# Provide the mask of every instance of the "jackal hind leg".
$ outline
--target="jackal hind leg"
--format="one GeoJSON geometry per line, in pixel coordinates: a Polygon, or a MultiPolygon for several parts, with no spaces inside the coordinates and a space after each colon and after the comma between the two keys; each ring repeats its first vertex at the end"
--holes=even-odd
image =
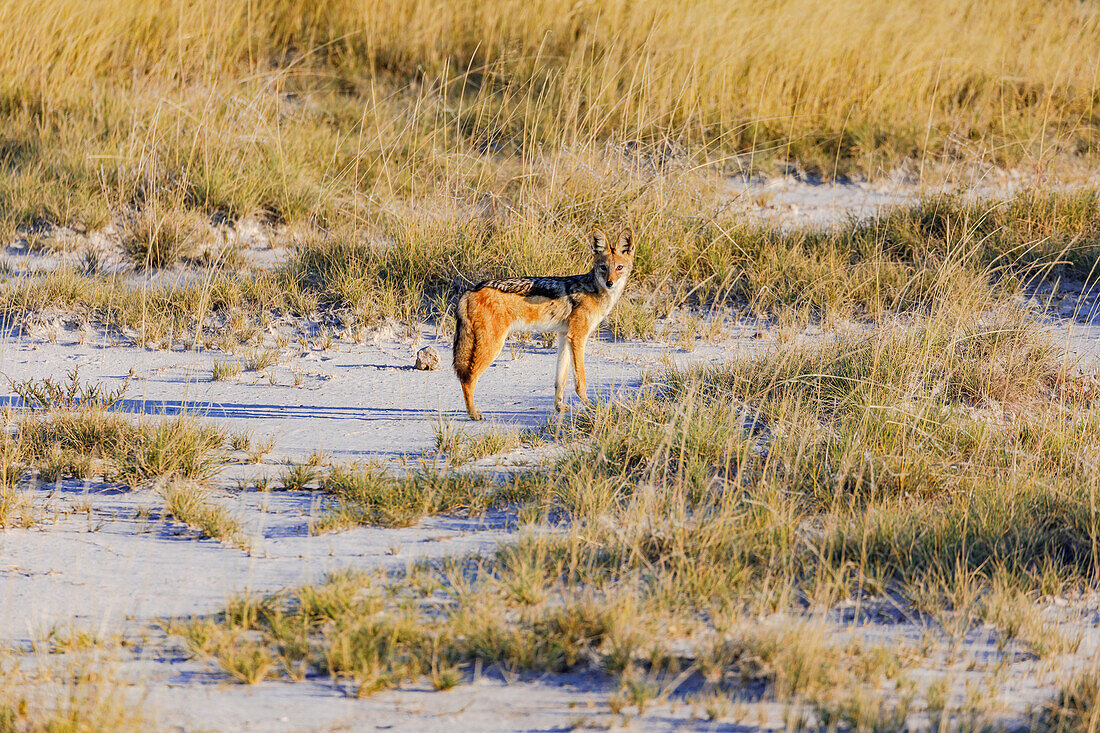
{"type": "Polygon", "coordinates": [[[488,333],[482,330],[476,337],[470,361],[470,365],[468,378],[462,382],[462,389],[469,417],[473,420],[482,420],[482,413],[475,408],[473,393],[478,380],[500,353],[506,340],[507,330],[499,333],[488,333]]]}
{"type": "Polygon", "coordinates": [[[483,419],[482,413],[475,408],[474,403],[474,399],[473,392],[476,385],[476,379],[470,381],[462,382],[461,385],[468,415],[471,420],[478,421],[483,419]]]}

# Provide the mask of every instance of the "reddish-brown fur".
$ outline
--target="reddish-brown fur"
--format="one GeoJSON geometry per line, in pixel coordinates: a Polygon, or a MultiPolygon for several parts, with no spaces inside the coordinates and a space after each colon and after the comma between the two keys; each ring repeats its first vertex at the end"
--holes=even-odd
{"type": "Polygon", "coordinates": [[[462,295],[457,306],[453,365],[461,385],[468,413],[472,420],[482,419],[474,404],[473,392],[480,377],[499,354],[510,331],[520,329],[555,331],[560,333],[558,366],[555,384],[555,407],[563,410],[562,394],[570,355],[573,363],[576,393],[587,403],[584,358],[585,342],[609,311],[621,293],[632,266],[634,250],[633,234],[630,230],[624,231],[616,244],[608,246],[606,238],[598,229],[593,235],[594,267],[588,274],[564,278],[518,278],[484,283],[462,295]]]}

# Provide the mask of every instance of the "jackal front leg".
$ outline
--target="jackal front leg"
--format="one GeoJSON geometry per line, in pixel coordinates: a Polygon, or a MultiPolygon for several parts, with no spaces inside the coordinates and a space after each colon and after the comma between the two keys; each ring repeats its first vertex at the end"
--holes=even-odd
{"type": "Polygon", "coordinates": [[[564,334],[559,334],[557,338],[558,344],[558,353],[556,369],[555,386],[555,410],[560,412],[565,409],[563,398],[564,389],[568,373],[568,367],[571,354],[571,349],[569,341],[564,334]]]}
{"type": "Polygon", "coordinates": [[[575,389],[578,396],[585,405],[590,405],[591,403],[586,394],[586,381],[584,359],[584,352],[587,333],[579,336],[571,336],[569,340],[573,358],[575,389]]]}

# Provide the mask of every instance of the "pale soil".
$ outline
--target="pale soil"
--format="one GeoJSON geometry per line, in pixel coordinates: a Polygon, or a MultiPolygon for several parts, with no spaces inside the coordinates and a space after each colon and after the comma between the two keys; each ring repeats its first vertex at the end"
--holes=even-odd
{"type": "Polygon", "coordinates": [[[872,181],[819,182],[791,176],[747,180],[740,178],[727,179],[727,189],[733,197],[733,202],[753,218],[770,224],[790,229],[834,226],[852,219],[865,220],[893,207],[916,204],[922,196],[961,192],[966,200],[1005,200],[1028,188],[1057,189],[1061,190],[1095,186],[1098,181],[1095,172],[1065,170],[1055,179],[1045,178],[1028,171],[978,168],[962,168],[944,172],[928,172],[923,183],[918,170],[898,169],[888,175],[872,181]]]}
{"type": "MultiPolygon", "coordinates": [[[[190,412],[261,440],[273,436],[276,447],[261,465],[229,465],[218,482],[220,500],[244,519],[255,541],[251,554],[197,535],[195,531],[163,517],[162,501],[154,490],[124,491],[97,484],[68,481],[31,490],[46,519],[33,529],[0,532],[0,640],[23,649],[53,630],[83,629],[144,639],[116,671],[160,725],[183,730],[357,730],[369,725],[401,730],[485,729],[490,730],[564,729],[576,724],[623,724],[608,708],[609,682],[595,673],[505,680],[496,672],[442,694],[421,685],[360,700],[322,679],[296,684],[271,682],[255,687],[233,684],[202,661],[188,660],[178,639],[166,639],[154,624],[163,617],[218,611],[233,593],[270,591],[317,579],[333,568],[391,568],[418,558],[488,551],[521,531],[505,511],[478,518],[432,517],[409,529],[360,528],[317,536],[307,533],[320,499],[309,492],[240,492],[235,479],[280,474],[282,459],[301,460],[318,448],[334,460],[379,460],[395,467],[431,459],[435,425],[441,416],[474,431],[485,427],[465,422],[458,388],[449,370],[423,372],[408,368],[420,343],[393,339],[376,345],[344,344],[279,365],[276,372],[309,365],[311,380],[296,388],[283,378],[277,387],[249,372],[229,382],[210,382],[211,352],[157,351],[71,341],[68,331],[55,344],[25,336],[7,338],[0,351],[1,371],[11,379],[57,375],[78,364],[83,378],[115,386],[133,369],[130,397],[121,408],[132,413],[190,412]]],[[[999,652],[993,630],[980,628],[970,634],[953,656],[946,650],[930,675],[950,674],[958,700],[996,675],[1002,690],[996,717],[1004,723],[1020,720],[1028,706],[1048,699],[1072,659],[1056,665],[1037,662],[1011,645],[999,652]]],[[[644,370],[673,361],[688,363],[759,352],[775,342],[745,324],[732,327],[723,345],[700,344],[690,353],[659,344],[593,342],[588,363],[593,394],[604,400],[635,389],[644,370]]],[[[519,346],[512,357],[508,349],[484,377],[478,400],[489,422],[536,428],[551,419],[553,349],[519,346]]],[[[893,646],[920,644],[931,622],[886,603],[872,613],[838,608],[821,621],[826,629],[893,646]]],[[[710,723],[682,688],[632,723],[639,729],[738,729],[710,723]]],[[[1082,599],[1048,609],[1085,639],[1074,659],[1086,660],[1099,639],[1097,601],[1082,599]]],[[[781,706],[746,702],[729,711],[747,728],[783,726],[781,706]]],[[[1087,361],[1100,354],[1100,328],[1081,326],[1054,331],[1087,361]]],[[[529,449],[505,457],[508,464],[538,461],[541,454],[529,449]]],[[[445,343],[435,342],[446,365],[450,355],[445,343]]],[[[492,470],[495,457],[480,460],[481,469],[492,470]]]]}
{"type": "MultiPolygon", "coordinates": [[[[163,502],[154,488],[131,492],[93,482],[69,481],[30,489],[45,519],[33,529],[0,531],[0,640],[24,648],[56,629],[87,629],[106,634],[144,629],[161,617],[218,612],[231,595],[245,591],[264,592],[316,580],[335,568],[389,568],[421,558],[489,551],[518,532],[513,517],[497,511],[475,519],[432,517],[409,529],[360,528],[312,537],[307,530],[322,498],[310,492],[238,491],[235,482],[266,474],[276,487],[286,459],[301,461],[318,449],[331,461],[374,460],[399,469],[432,458],[437,421],[448,418],[471,432],[498,425],[535,429],[552,419],[554,349],[518,345],[506,351],[482,379],[477,395],[486,423],[467,422],[445,342],[387,340],[374,345],[345,344],[291,358],[275,367],[276,387],[262,374],[247,372],[229,381],[211,382],[210,365],[218,352],[158,351],[77,341],[75,332],[63,329],[55,344],[27,335],[7,337],[0,347],[0,371],[11,380],[63,375],[77,365],[82,379],[115,387],[133,372],[127,398],[118,408],[136,414],[190,414],[251,435],[256,443],[273,437],[275,449],[259,464],[228,465],[217,482],[219,500],[244,520],[254,540],[251,554],[207,538],[163,515],[163,502]],[[412,369],[415,350],[432,342],[442,354],[444,368],[428,372],[412,369]],[[293,386],[291,368],[307,375],[301,386],[293,386]]],[[[262,685],[258,689],[229,684],[204,665],[158,644],[138,661],[125,663],[120,671],[148,701],[160,723],[185,729],[311,730],[329,726],[354,728],[389,715],[389,724],[445,729],[455,724],[504,729],[567,725],[575,702],[587,707],[592,679],[579,686],[553,679],[508,685],[497,677],[446,694],[400,692],[358,701],[322,682],[262,685]]],[[[655,344],[591,343],[587,359],[590,395],[604,400],[636,387],[645,369],[671,362],[685,363],[758,350],[767,344],[744,325],[727,348],[701,344],[690,353],[655,344]]],[[[544,457],[545,449],[526,449],[476,462],[481,471],[536,462],[544,457]]],[[[18,404],[10,395],[0,402],[18,404]]]]}
{"type": "MultiPolygon", "coordinates": [[[[386,569],[420,558],[489,551],[523,531],[506,511],[475,518],[432,517],[409,529],[359,528],[312,537],[307,530],[322,499],[312,492],[240,491],[237,482],[267,475],[276,485],[286,459],[301,461],[318,449],[331,461],[379,461],[399,471],[433,457],[435,425],[444,418],[474,432],[494,423],[530,429],[552,423],[554,349],[520,345],[506,350],[483,379],[477,396],[487,424],[466,423],[457,384],[449,369],[450,345],[428,330],[417,342],[386,330],[361,343],[337,342],[331,350],[285,351],[271,372],[252,372],[214,383],[209,372],[217,351],[152,351],[118,344],[94,333],[81,344],[76,332],[58,324],[29,330],[0,339],[0,373],[9,380],[61,376],[77,365],[82,379],[114,387],[133,374],[123,411],[136,415],[191,414],[275,444],[262,463],[229,465],[215,481],[217,500],[241,516],[253,540],[251,554],[207,538],[163,515],[163,501],[153,488],[133,492],[76,480],[30,489],[45,519],[33,529],[0,531],[0,643],[24,650],[54,629],[85,629],[136,640],[116,670],[127,691],[162,727],[184,730],[532,730],[563,730],[578,725],[629,725],[640,730],[782,728],[782,706],[762,703],[736,704],[715,724],[684,698],[684,687],[634,720],[610,713],[610,682],[596,673],[505,679],[495,670],[445,693],[421,684],[359,700],[326,680],[239,686],[202,661],[189,660],[178,638],[166,637],[156,624],[165,617],[216,612],[233,593],[270,591],[315,580],[336,568],[386,569]],[[444,365],[436,372],[413,370],[414,352],[423,345],[435,345],[444,365]]],[[[953,652],[939,639],[927,677],[948,675],[956,703],[995,679],[1001,690],[989,713],[998,725],[1022,725],[1027,708],[1048,699],[1068,670],[1090,658],[1100,641],[1097,599],[1051,599],[1045,613],[1083,641],[1074,657],[1039,663],[1012,644],[1000,651],[991,628],[978,627],[953,652]]],[[[697,341],[690,352],[665,343],[592,343],[587,360],[591,394],[603,400],[633,393],[646,370],[669,363],[692,363],[760,352],[776,342],[778,329],[730,320],[718,345],[697,341]]],[[[783,224],[826,224],[900,201],[898,192],[877,192],[860,183],[820,188],[786,180],[752,195],[769,192],[768,201],[755,204],[765,217],[771,205],[783,224]],[[790,197],[798,209],[782,209],[790,197]]],[[[820,621],[829,635],[852,635],[888,646],[920,645],[935,623],[883,601],[880,608],[836,608],[820,621]]],[[[1100,353],[1100,325],[1091,324],[1097,300],[1069,286],[1049,304],[1046,292],[1035,295],[1047,305],[1055,336],[1090,369],[1100,353]]],[[[478,460],[476,470],[502,470],[546,459],[545,448],[478,460]]],[[[19,254],[16,269],[54,266],[71,255],[19,254]]],[[[267,241],[249,247],[272,264],[280,255],[267,241]]],[[[799,337],[811,342],[828,336],[815,327],[799,337]]],[[[16,406],[4,380],[0,403],[16,406]]],[[[26,654],[24,664],[42,664],[40,652],[26,654]]],[[[31,688],[30,693],[48,699],[53,688],[31,688]]],[[[67,655],[53,655],[49,664],[61,664],[67,655]]]]}

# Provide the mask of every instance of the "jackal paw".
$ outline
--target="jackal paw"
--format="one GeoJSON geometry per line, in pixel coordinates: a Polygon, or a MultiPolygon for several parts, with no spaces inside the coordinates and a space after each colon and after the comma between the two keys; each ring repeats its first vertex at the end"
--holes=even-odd
{"type": "Polygon", "coordinates": [[[570,406],[560,400],[555,403],[555,411],[560,413],[568,410],[570,406]]]}
{"type": "Polygon", "coordinates": [[[469,418],[473,421],[479,421],[483,420],[483,416],[481,412],[476,410],[468,412],[469,418]]]}

